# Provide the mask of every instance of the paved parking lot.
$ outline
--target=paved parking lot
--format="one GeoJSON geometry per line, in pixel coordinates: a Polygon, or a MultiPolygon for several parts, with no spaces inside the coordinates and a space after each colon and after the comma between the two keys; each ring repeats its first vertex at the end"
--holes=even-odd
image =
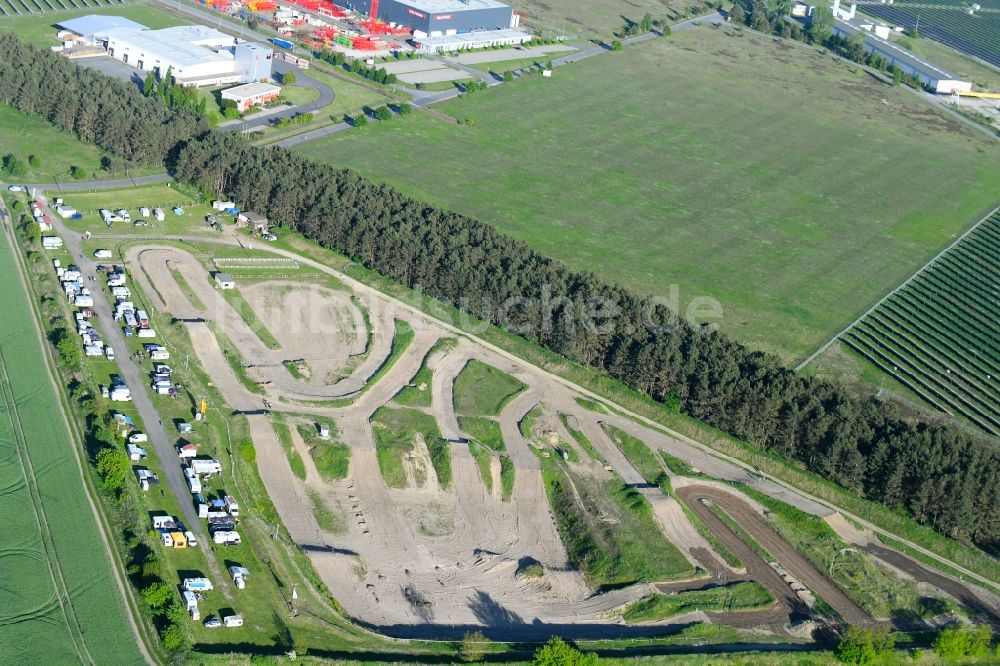
{"type": "Polygon", "coordinates": [[[145,76],[140,70],[107,55],[83,58],[75,60],[79,65],[119,79],[128,82],[132,82],[141,86],[145,76]]]}

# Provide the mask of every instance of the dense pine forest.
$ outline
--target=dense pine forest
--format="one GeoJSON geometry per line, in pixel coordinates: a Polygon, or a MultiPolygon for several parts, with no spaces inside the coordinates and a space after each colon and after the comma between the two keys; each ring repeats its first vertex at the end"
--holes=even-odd
{"type": "Polygon", "coordinates": [[[697,329],[647,299],[587,274],[575,272],[476,220],[429,206],[350,171],[314,163],[281,149],[251,146],[244,138],[214,131],[188,109],[168,110],[160,99],[144,97],[136,87],[79,67],[54,53],[23,44],[11,35],[0,35],[0,101],[39,116],[122,159],[137,164],[165,164],[177,178],[218,196],[234,200],[397,281],[508,329],[582,364],[607,372],[631,387],[756,446],[783,455],[865,497],[907,512],[946,535],[975,544],[993,554],[1000,553],[1000,453],[949,425],[900,419],[892,405],[873,398],[861,398],[828,381],[797,375],[771,356],[753,351],[715,331],[697,329]],[[603,303],[604,318],[593,317],[595,302],[603,303]]]}

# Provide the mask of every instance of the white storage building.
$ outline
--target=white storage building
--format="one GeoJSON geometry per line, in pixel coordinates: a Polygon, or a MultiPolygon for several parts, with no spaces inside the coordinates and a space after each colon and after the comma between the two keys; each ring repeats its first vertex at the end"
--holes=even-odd
{"type": "Polygon", "coordinates": [[[109,55],[144,72],[156,71],[161,77],[169,70],[177,82],[183,85],[210,86],[232,83],[254,82],[270,78],[273,50],[263,45],[240,41],[215,29],[199,25],[176,26],[159,30],[150,30],[142,25],[117,16],[88,15],[63,22],[60,26],[90,45],[103,46],[109,55]]]}
{"type": "Polygon", "coordinates": [[[459,34],[448,34],[437,36],[414,35],[414,43],[418,51],[425,52],[446,52],[464,49],[475,49],[499,46],[507,46],[518,45],[530,42],[533,38],[531,34],[520,30],[510,29],[499,29],[467,32],[459,34]]]}

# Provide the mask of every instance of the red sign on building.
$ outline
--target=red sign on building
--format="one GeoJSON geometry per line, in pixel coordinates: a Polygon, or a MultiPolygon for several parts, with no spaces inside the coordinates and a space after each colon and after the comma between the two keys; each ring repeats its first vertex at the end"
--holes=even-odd
{"type": "Polygon", "coordinates": [[[420,18],[426,18],[426,15],[413,9],[408,8],[407,11],[410,14],[416,16],[420,18]]]}

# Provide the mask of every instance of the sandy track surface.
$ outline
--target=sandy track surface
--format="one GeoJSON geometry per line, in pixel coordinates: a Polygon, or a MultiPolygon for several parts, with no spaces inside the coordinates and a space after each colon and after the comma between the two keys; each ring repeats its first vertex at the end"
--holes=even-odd
{"type": "MultiPolygon", "coordinates": [[[[206,271],[190,253],[168,246],[131,247],[126,253],[126,261],[143,266],[137,276],[144,284],[146,293],[157,291],[167,311],[182,319],[211,321],[220,327],[240,351],[250,374],[257,374],[269,397],[308,401],[348,397],[358,392],[382,364],[390,352],[394,328],[391,310],[382,309],[371,312],[375,334],[369,355],[349,376],[332,384],[305,383],[295,378],[284,365],[284,361],[304,359],[327,375],[347,358],[343,352],[359,344],[352,338],[357,329],[356,315],[350,311],[357,308],[338,292],[313,285],[307,286],[308,299],[291,298],[294,307],[286,310],[286,316],[267,314],[266,319],[272,324],[268,329],[280,327],[281,335],[273,334],[284,342],[281,350],[270,349],[215,287],[200,287],[206,283],[206,271]],[[204,308],[193,305],[172,274],[175,270],[197,294],[204,308]],[[341,351],[330,353],[331,335],[344,340],[341,351]],[[336,321],[351,323],[337,332],[332,327],[336,321]],[[332,319],[323,315],[339,313],[332,319]],[[285,336],[285,327],[292,332],[285,336]],[[346,316],[339,315],[346,308],[346,316]]],[[[265,301],[269,282],[248,287],[260,297],[247,302],[254,308],[265,301]]]]}
{"type": "MultiPolygon", "coordinates": [[[[462,438],[454,408],[454,379],[472,357],[517,377],[529,388],[506,406],[499,418],[507,450],[516,467],[514,493],[507,503],[500,498],[498,474],[494,476],[494,492],[487,492],[476,463],[463,444],[452,444],[453,483],[441,490],[432,476],[421,486],[390,490],[381,478],[370,420],[373,413],[409,383],[437,339],[454,333],[413,311],[368,293],[373,332],[368,359],[335,386],[351,388],[352,404],[335,408],[286,401],[324,387],[294,380],[280,363],[256,370],[273,373],[270,409],[305,414],[320,414],[334,419],[353,454],[348,479],[333,483],[323,481],[307,461],[307,480],[295,478],[267,417],[259,413],[264,400],[240,383],[204,321],[206,314],[190,303],[173,277],[171,266],[191,285],[204,282],[204,271],[192,256],[175,248],[130,249],[129,260],[143,262],[138,278],[164,309],[185,320],[199,360],[234,410],[248,411],[262,477],[293,538],[308,552],[322,578],[349,613],[398,635],[437,636],[448,626],[488,626],[511,638],[552,630],[569,635],[612,636],[645,631],[618,627],[608,613],[649,593],[645,584],[595,596],[569,562],[546,499],[539,462],[517,425],[538,402],[575,418],[615,472],[647,495],[666,537],[719,581],[757,579],[775,590],[782,604],[770,615],[708,617],[744,626],[781,626],[805,609],[781,578],[734,535],[698,501],[689,505],[748,566],[745,574],[728,569],[692,525],[676,500],[648,486],[604,432],[601,423],[611,424],[711,475],[748,484],[815,515],[829,516],[830,510],[667,435],[618,415],[593,413],[581,408],[566,385],[522,362],[462,338],[457,347],[433,360],[432,411],[445,438],[462,438]],[[394,319],[406,320],[415,330],[414,340],[378,383],[366,384],[390,352],[394,319]],[[310,510],[309,488],[342,513],[347,529],[341,534],[323,533],[310,510]],[[518,566],[531,560],[544,564],[544,578],[530,581],[517,575],[518,566]],[[285,392],[277,380],[294,383],[297,392],[285,392]]],[[[763,541],[771,554],[852,622],[871,621],[767,526],[758,508],[708,485],[671,477],[681,497],[715,500],[763,541]]],[[[283,344],[283,350],[269,350],[216,292],[203,300],[225,314],[214,321],[233,338],[247,362],[260,365],[287,354],[287,344],[307,346],[311,340],[285,336],[279,320],[271,331],[283,344]]],[[[356,329],[357,318],[340,316],[337,326],[356,329]]],[[[705,581],[670,585],[663,589],[690,589],[705,581]]]]}

